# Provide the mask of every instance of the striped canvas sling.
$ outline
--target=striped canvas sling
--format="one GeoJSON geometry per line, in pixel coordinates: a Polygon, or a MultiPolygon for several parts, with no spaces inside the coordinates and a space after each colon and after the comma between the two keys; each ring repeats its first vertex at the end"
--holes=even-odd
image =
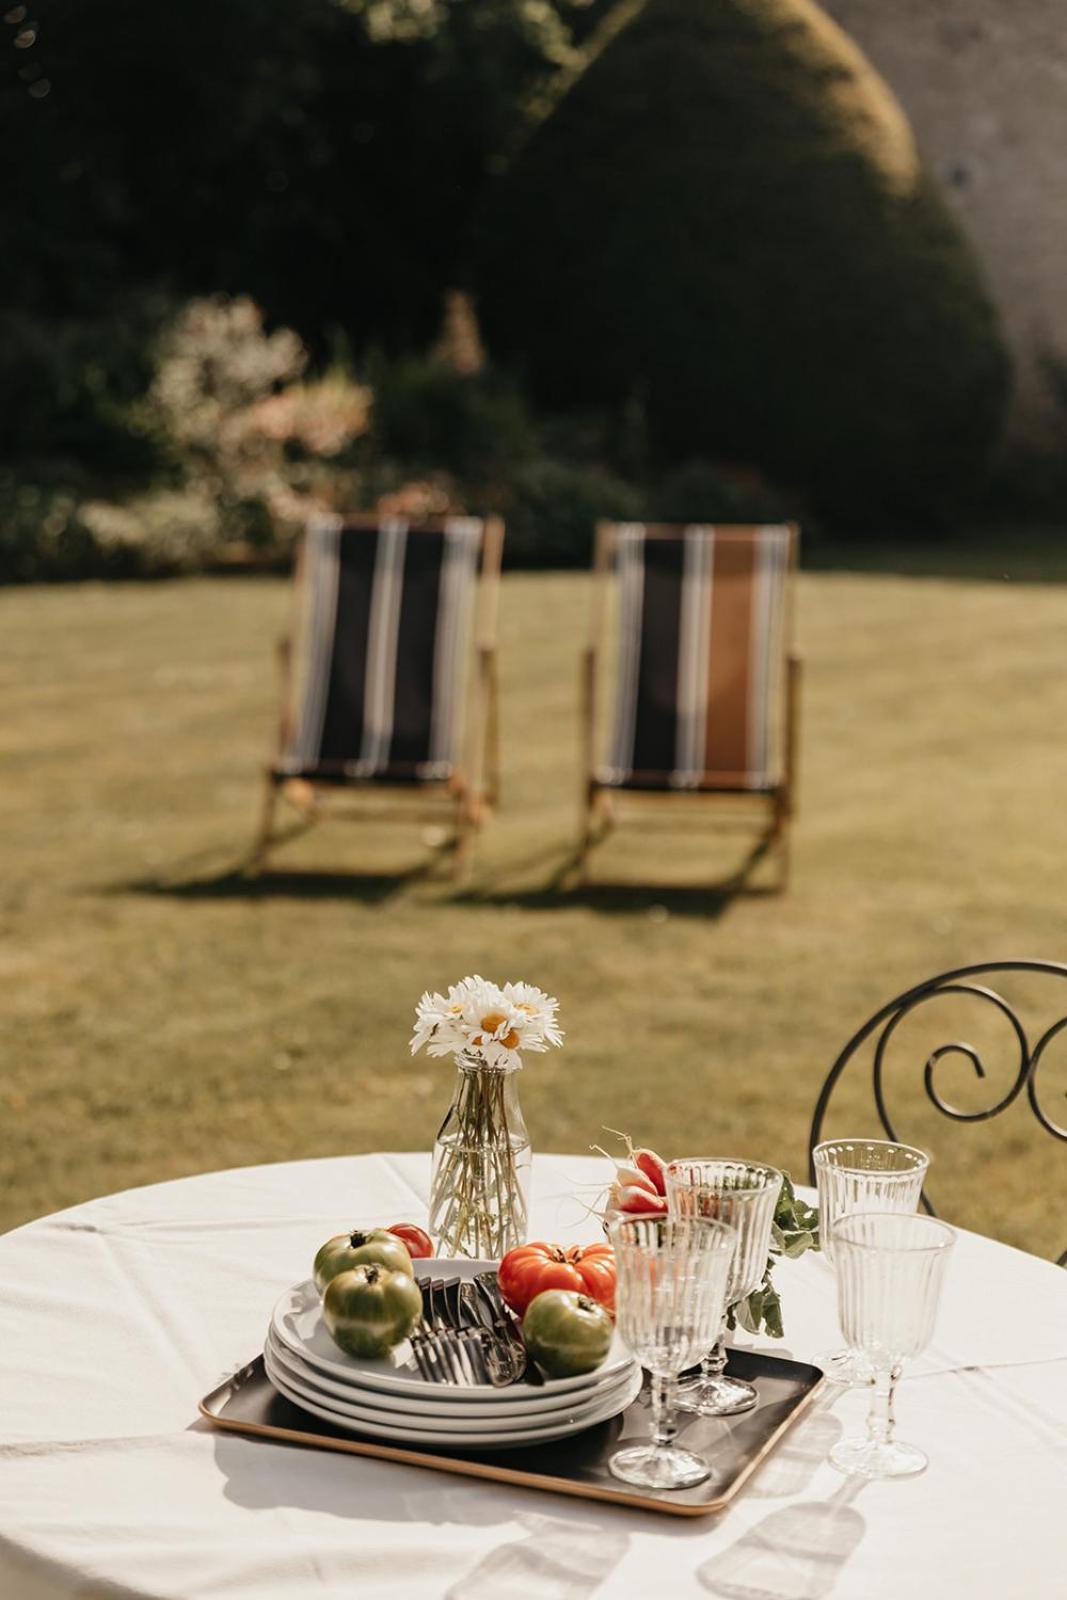
{"type": "Polygon", "coordinates": [[[614,787],[747,790],[773,790],[780,778],[776,713],[782,681],[785,598],[792,534],[788,527],[722,528],[695,526],[655,535],[642,524],[623,524],[615,528],[619,621],[618,679],[608,763],[596,773],[598,783],[614,787]]]}
{"type": "Polygon", "coordinates": [[[455,770],[462,731],[460,714],[484,524],[472,518],[449,518],[442,529],[413,526],[400,519],[383,519],[376,528],[346,526],[340,518],[322,518],[309,527],[305,547],[304,612],[295,727],[278,771],[286,776],[336,782],[374,780],[393,783],[447,780],[455,770]]]}

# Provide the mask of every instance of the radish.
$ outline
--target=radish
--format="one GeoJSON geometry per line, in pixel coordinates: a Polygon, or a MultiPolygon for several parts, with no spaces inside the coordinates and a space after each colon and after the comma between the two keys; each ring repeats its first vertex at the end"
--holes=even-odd
{"type": "Polygon", "coordinates": [[[657,1193],[663,1197],[666,1193],[665,1163],[656,1153],[646,1148],[636,1150],[633,1158],[636,1166],[651,1184],[657,1193]]]}
{"type": "Polygon", "coordinates": [[[602,1155],[616,1166],[615,1186],[642,1188],[652,1193],[659,1193],[654,1181],[642,1170],[635,1165],[629,1166],[617,1162],[600,1145],[595,1145],[590,1148],[602,1155]]]}
{"type": "Polygon", "coordinates": [[[665,1215],[667,1211],[667,1203],[665,1198],[644,1187],[616,1183],[611,1186],[607,1198],[607,1212],[620,1212],[640,1216],[665,1215]]]}
{"type": "MultiPolygon", "coordinates": [[[[662,1196],[666,1194],[665,1163],[653,1150],[643,1147],[635,1150],[629,1135],[609,1128],[604,1130],[613,1134],[625,1143],[631,1171],[635,1169],[640,1173],[647,1184],[653,1188],[656,1193],[662,1196]]],[[[620,1173],[626,1169],[619,1167],[620,1173]]]]}

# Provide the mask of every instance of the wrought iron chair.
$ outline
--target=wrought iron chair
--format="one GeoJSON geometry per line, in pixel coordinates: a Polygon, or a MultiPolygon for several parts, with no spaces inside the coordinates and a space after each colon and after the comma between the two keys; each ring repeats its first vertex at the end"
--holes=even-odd
{"type": "MultiPolygon", "coordinates": [[[[1050,1044],[1067,1029],[1067,1014],[1061,1015],[1034,1037],[1028,1032],[1015,1007],[996,990],[978,979],[1005,974],[1035,974],[1063,982],[1062,1006],[1067,1007],[1067,965],[1035,960],[1013,960],[965,966],[933,977],[898,995],[870,1018],[848,1041],[835,1061],[821,1089],[814,1112],[809,1139],[809,1181],[815,1182],[813,1151],[820,1140],[831,1097],[846,1068],[867,1043],[873,1043],[873,1095],[879,1122],[887,1138],[896,1141],[900,1138],[888,1105],[885,1078],[888,1048],[902,1019],[937,996],[968,995],[995,1008],[1008,1024],[1018,1047],[1019,1065],[1008,1088],[993,1105],[977,1110],[965,1110],[946,1099],[937,1084],[937,1065],[948,1056],[961,1057],[971,1065],[978,1080],[989,1076],[979,1050],[963,1039],[952,1039],[935,1047],[926,1058],[922,1076],[926,1097],[939,1113],[954,1122],[973,1123],[995,1119],[1024,1096],[1040,1126],[1057,1139],[1067,1141],[1067,1127],[1058,1123],[1041,1103],[1038,1076],[1050,1044]]],[[[921,1201],[928,1214],[938,1215],[925,1190],[921,1201]]],[[[1067,1265],[1067,1249],[1058,1259],[1060,1265],[1067,1265]]]]}

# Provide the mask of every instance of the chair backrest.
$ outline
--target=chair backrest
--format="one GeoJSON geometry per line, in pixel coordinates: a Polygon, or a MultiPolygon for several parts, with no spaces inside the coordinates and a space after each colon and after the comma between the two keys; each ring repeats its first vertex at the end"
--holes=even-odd
{"type": "Polygon", "coordinates": [[[792,526],[707,526],[604,524],[598,531],[596,566],[602,578],[614,566],[617,587],[618,661],[613,722],[605,767],[597,774],[601,782],[632,787],[767,789],[779,781],[781,762],[781,716],[786,641],[789,628],[789,581],[796,562],[797,530],[792,526]]]}
{"type": "MultiPolygon", "coordinates": [[[[931,977],[888,1002],[850,1038],[833,1064],[818,1096],[809,1136],[809,1174],[815,1183],[813,1152],[823,1135],[823,1126],[835,1087],[852,1061],[869,1045],[871,1049],[873,1097],[878,1120],[888,1139],[898,1142],[901,1137],[889,1109],[886,1086],[887,1052],[900,1023],[919,1008],[941,996],[963,996],[1003,1020],[1018,1055],[1018,1065],[1006,1090],[989,1106],[967,1111],[948,1101],[939,1085],[938,1063],[952,1055],[970,1063],[978,1079],[988,1077],[980,1051],[964,1040],[952,1039],[939,1044],[926,1055],[922,1077],[926,1098],[947,1120],[962,1123],[985,1122],[1000,1115],[1023,1096],[1040,1126],[1055,1138],[1067,1141],[1067,1127],[1057,1122],[1042,1102],[1039,1074],[1047,1049],[1067,1027],[1067,1014],[1061,1014],[1037,1030],[1028,1030],[1015,1007],[985,979],[1012,974],[1036,974],[1054,984],[1055,1010],[1067,1012],[1067,965],[1029,959],[986,963],[959,968],[931,977]]],[[[922,1205],[932,1215],[937,1215],[928,1194],[924,1192],[922,1205]]],[[[1067,1249],[1058,1260],[1067,1264],[1067,1249]]]]}
{"type": "Polygon", "coordinates": [[[479,563],[488,581],[499,574],[501,524],[457,517],[410,524],[400,518],[351,519],[317,518],[308,528],[298,565],[298,649],[290,732],[281,762],[283,771],[325,780],[372,779],[401,782],[444,781],[456,770],[462,733],[462,704],[475,609],[479,563]]]}

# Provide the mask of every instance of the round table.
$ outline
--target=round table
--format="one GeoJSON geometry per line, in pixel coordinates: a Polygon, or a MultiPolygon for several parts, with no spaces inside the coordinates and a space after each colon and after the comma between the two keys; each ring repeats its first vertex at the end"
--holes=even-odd
{"type": "MultiPolygon", "coordinates": [[[[718,1517],[685,1521],[402,1466],[221,1434],[197,1416],[197,1399],[259,1350],[269,1312],[280,1291],[307,1274],[317,1244],[344,1226],[425,1219],[430,1164],[424,1155],[375,1155],[227,1171],[113,1195],[41,1220],[0,1238],[0,1594],[7,1600],[128,1595],[226,1600],[312,1600],[319,1596],[447,1596],[451,1600],[570,1600],[648,1595],[736,1597],[1001,1600],[1011,1593],[1046,1600],[1064,1594],[1062,1516],[1067,1500],[1067,1272],[972,1234],[959,1233],[934,1344],[899,1386],[898,1431],[929,1451],[930,1470],[913,1480],[873,1484],[841,1477],[825,1459],[842,1430],[862,1426],[867,1397],[855,1391],[826,1392],[730,1508],[718,1517]]],[[[592,1239],[597,1227],[582,1205],[605,1175],[604,1163],[586,1157],[540,1156],[533,1167],[532,1236],[592,1239]]],[[[831,1270],[819,1256],[779,1266],[787,1335],[777,1352],[805,1359],[838,1343],[831,1270]]]]}

